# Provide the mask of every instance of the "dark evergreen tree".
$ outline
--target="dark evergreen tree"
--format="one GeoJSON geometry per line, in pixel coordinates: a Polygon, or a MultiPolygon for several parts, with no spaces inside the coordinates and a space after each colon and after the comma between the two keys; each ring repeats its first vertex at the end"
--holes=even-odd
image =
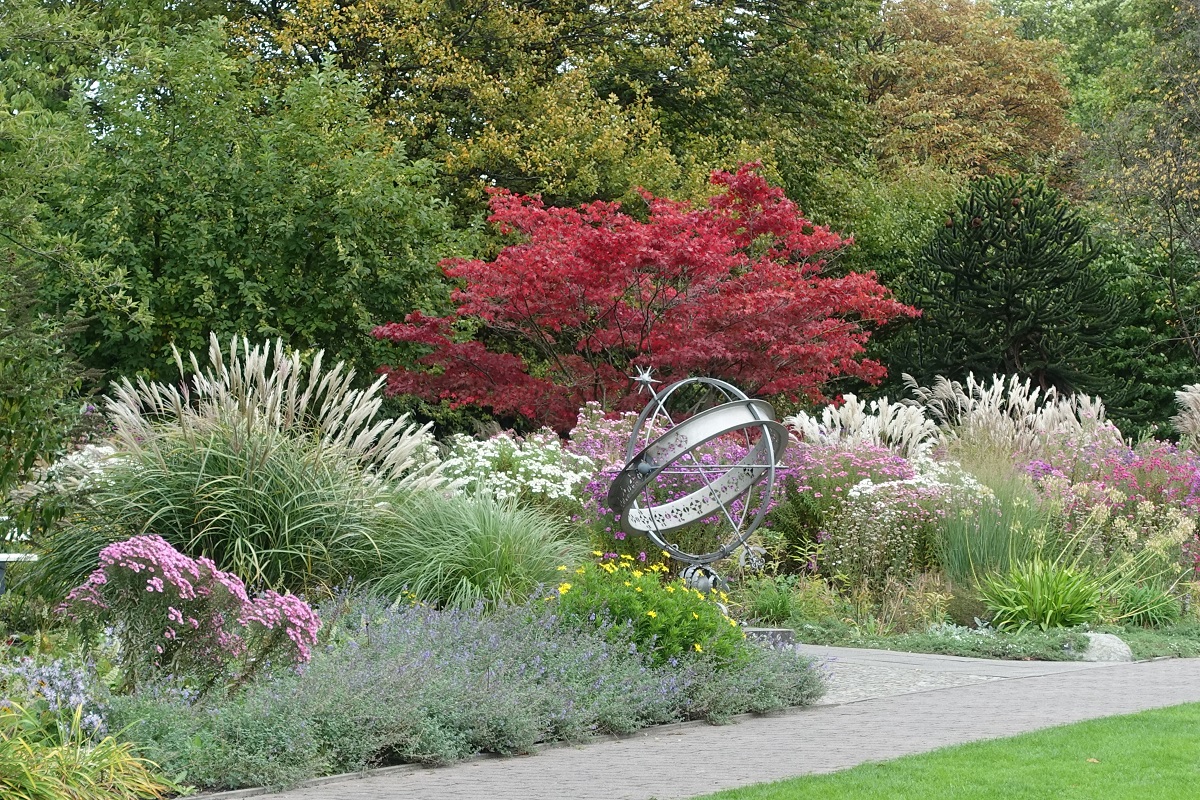
{"type": "Polygon", "coordinates": [[[957,379],[965,375],[1017,374],[1033,378],[1040,386],[1093,392],[1118,389],[1096,359],[1107,335],[1118,322],[1123,308],[1092,264],[1100,252],[1088,234],[1088,226],[1060,192],[1039,182],[1007,177],[993,177],[974,182],[922,254],[904,299],[923,309],[923,318],[911,329],[902,365],[925,381],[940,373],[957,379]]]}

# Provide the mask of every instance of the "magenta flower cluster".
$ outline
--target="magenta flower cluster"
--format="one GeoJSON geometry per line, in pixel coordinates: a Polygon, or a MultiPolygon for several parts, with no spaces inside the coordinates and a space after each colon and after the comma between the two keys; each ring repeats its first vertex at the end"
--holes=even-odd
{"type": "Polygon", "coordinates": [[[182,677],[197,676],[210,679],[223,675],[236,678],[242,667],[269,659],[294,664],[310,660],[320,623],[315,611],[299,597],[269,591],[258,597],[250,597],[241,578],[219,569],[209,558],[189,558],[157,535],[142,535],[103,548],[98,567],[85,582],[71,591],[61,610],[70,614],[95,616],[112,623],[122,642],[122,656],[131,680],[157,673],[182,677]]]}
{"type": "Polygon", "coordinates": [[[909,461],[886,447],[862,443],[849,446],[840,444],[819,446],[793,442],[784,455],[780,473],[783,478],[793,477],[801,490],[810,491],[812,498],[825,501],[821,505],[830,505],[845,498],[850,490],[864,481],[878,484],[909,480],[916,476],[916,471],[909,461]]]}
{"type": "Polygon", "coordinates": [[[1134,447],[1101,447],[1093,445],[1073,449],[1069,443],[1028,464],[1025,469],[1038,481],[1059,476],[1076,485],[1088,484],[1096,490],[1097,495],[1114,490],[1127,499],[1119,505],[1147,501],[1162,505],[1172,504],[1190,513],[1200,512],[1200,461],[1194,453],[1180,450],[1169,442],[1152,440],[1134,447]]]}
{"type": "MultiPolygon", "coordinates": [[[[1147,530],[1146,508],[1175,509],[1193,520],[1200,512],[1200,461],[1194,453],[1180,450],[1170,443],[1152,440],[1133,448],[1090,445],[1075,448],[1068,442],[1024,466],[1043,495],[1063,508],[1063,525],[1069,532],[1091,517],[1094,508],[1104,505],[1110,517],[1126,530],[1142,535],[1153,533],[1147,530]]],[[[1183,543],[1185,554],[1193,554],[1196,568],[1200,573],[1200,547],[1193,536],[1183,543]]]]}

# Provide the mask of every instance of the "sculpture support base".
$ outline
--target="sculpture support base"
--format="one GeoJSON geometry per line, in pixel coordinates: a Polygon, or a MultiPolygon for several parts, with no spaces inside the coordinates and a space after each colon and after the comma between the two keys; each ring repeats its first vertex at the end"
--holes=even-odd
{"type": "Polygon", "coordinates": [[[775,647],[790,647],[795,644],[795,633],[793,629],[785,628],[771,628],[748,627],[742,628],[747,638],[757,640],[775,647]]]}

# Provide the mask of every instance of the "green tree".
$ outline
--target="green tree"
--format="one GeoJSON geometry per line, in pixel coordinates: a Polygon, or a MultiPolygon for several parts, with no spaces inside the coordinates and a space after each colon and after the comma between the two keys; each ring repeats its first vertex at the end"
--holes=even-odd
{"type": "Polygon", "coordinates": [[[1193,364],[1200,367],[1200,150],[1195,146],[1200,130],[1200,7],[1185,3],[1168,12],[1149,16],[1155,23],[1147,28],[1153,44],[1138,75],[1141,84],[1126,108],[1112,115],[1100,138],[1099,157],[1102,163],[1098,181],[1101,196],[1108,206],[1116,227],[1148,251],[1141,261],[1146,264],[1161,291],[1161,300],[1171,311],[1170,324],[1164,335],[1181,343],[1193,364]]]}
{"type": "Polygon", "coordinates": [[[61,451],[79,418],[79,391],[84,373],[67,349],[68,326],[62,319],[38,311],[37,284],[27,265],[21,266],[12,258],[0,272],[0,543],[13,536],[19,537],[50,521],[53,514],[31,502],[32,497],[19,497],[17,491],[38,479],[39,469],[53,460],[61,451]]]}
{"type": "Polygon", "coordinates": [[[937,373],[957,378],[969,372],[984,376],[996,373],[1029,376],[1041,387],[1096,390],[1104,387],[1093,356],[1121,311],[1092,265],[1099,251],[1088,235],[1088,223],[1070,207],[1061,193],[1038,182],[1003,176],[975,181],[969,191],[947,216],[922,256],[914,280],[900,296],[922,309],[924,317],[914,328],[905,364],[892,364],[927,380],[937,373]]]}
{"type": "MultiPolygon", "coordinates": [[[[317,66],[330,55],[365,81],[371,109],[420,154],[440,161],[456,183],[456,195],[475,204],[490,184],[526,194],[537,193],[554,205],[572,205],[596,199],[639,200],[633,188],[640,185],[659,195],[702,197],[710,170],[758,159],[791,191],[813,184],[829,162],[857,153],[857,79],[851,67],[852,42],[864,31],[873,8],[864,0],[815,4],[788,0],[624,0],[602,4],[573,0],[484,2],[480,0],[301,0],[256,51],[285,54],[269,60],[285,73],[297,63],[317,66]]],[[[270,21],[246,23],[254,31],[270,30],[270,21]]]]}
{"type": "Polygon", "coordinates": [[[1137,437],[1157,427],[1160,436],[1170,429],[1169,418],[1176,412],[1175,391],[1200,379],[1200,369],[1191,356],[1186,343],[1176,335],[1169,289],[1159,277],[1165,268],[1154,260],[1162,257],[1112,226],[1098,226],[1096,231],[1102,252],[1093,266],[1101,273],[1111,295],[1122,299],[1128,311],[1107,334],[1095,360],[1110,378],[1106,382],[1103,397],[1110,416],[1127,436],[1137,437]]]}
{"type": "Polygon", "coordinates": [[[1041,0],[995,0],[996,7],[1003,15],[1016,21],[1016,29],[1022,38],[1052,42],[1062,47],[1059,62],[1072,99],[1069,112],[1073,120],[1086,131],[1094,130],[1128,103],[1136,90],[1137,76],[1148,53],[1152,52],[1153,20],[1159,13],[1158,0],[1063,0],[1049,4],[1041,0]]]}
{"type": "Polygon", "coordinates": [[[883,165],[923,163],[974,176],[1033,170],[1071,143],[1075,134],[1065,114],[1069,98],[1056,60],[1061,47],[1054,42],[1024,40],[1017,34],[1015,21],[1001,17],[987,0],[901,0],[886,5],[866,44],[862,68],[869,101],[878,125],[872,148],[883,165]]]}
{"type": "MultiPolygon", "coordinates": [[[[71,237],[59,235],[45,222],[50,215],[45,199],[85,157],[88,142],[87,129],[75,118],[77,88],[100,70],[111,37],[96,28],[88,18],[63,5],[32,0],[12,0],[0,8],[0,254],[0,260],[8,277],[39,275],[89,285],[98,298],[116,299],[120,283],[83,258],[71,237]]],[[[22,285],[35,286],[41,282],[22,279],[22,285]]],[[[129,307],[117,299],[110,307],[129,307]]]]}
{"type": "Polygon", "coordinates": [[[100,68],[110,38],[70,6],[33,0],[8,0],[0,9],[0,541],[50,522],[53,512],[30,502],[29,493],[19,491],[37,480],[42,468],[61,452],[78,417],[84,373],[67,346],[77,320],[71,309],[59,309],[46,302],[43,284],[68,282],[91,295],[95,306],[128,316],[133,310],[115,275],[108,274],[101,264],[84,258],[74,238],[54,231],[45,197],[67,182],[67,175],[86,157],[87,131],[75,118],[77,86],[100,68]]]}
{"type": "Polygon", "coordinates": [[[132,40],[96,79],[79,111],[92,135],[87,154],[69,173],[53,204],[59,232],[76,238],[85,256],[113,266],[145,313],[136,320],[96,305],[86,288],[63,283],[58,288],[93,315],[85,340],[92,364],[124,373],[168,367],[172,342],[184,350],[202,350],[209,332],[282,337],[295,349],[322,348],[368,372],[373,367],[371,326],[417,307],[435,307],[446,298],[436,263],[450,252],[449,213],[437,196],[436,169],[429,161],[411,161],[366,111],[360,85],[336,68],[308,74],[282,89],[263,82],[247,63],[229,54],[223,23],[211,20],[196,28],[162,31],[163,43],[132,40]]]}

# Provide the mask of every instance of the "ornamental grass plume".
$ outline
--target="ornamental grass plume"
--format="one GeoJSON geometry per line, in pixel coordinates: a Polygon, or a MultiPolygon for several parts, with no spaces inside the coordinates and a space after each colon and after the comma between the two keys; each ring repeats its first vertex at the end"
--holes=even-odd
{"type": "Polygon", "coordinates": [[[912,376],[904,374],[905,384],[916,398],[909,403],[922,407],[925,414],[937,422],[945,440],[955,440],[1011,452],[1035,453],[1058,437],[1070,436],[1119,445],[1123,441],[1119,430],[1105,418],[1105,410],[1101,399],[1079,394],[1064,397],[1053,387],[1043,390],[1017,375],[1004,376],[993,375],[990,383],[979,381],[971,373],[965,385],[938,375],[932,387],[921,387],[912,376]]]}
{"type": "Polygon", "coordinates": [[[1181,437],[1181,444],[1194,450],[1200,442],[1200,384],[1190,384],[1175,393],[1176,403],[1180,411],[1171,418],[1172,425],[1181,437]]]}
{"type": "Polygon", "coordinates": [[[395,510],[415,494],[447,485],[428,426],[416,427],[405,418],[377,420],[380,382],[364,390],[351,389],[353,374],[341,364],[323,371],[319,352],[309,367],[281,344],[251,346],[247,339],[232,340],[227,357],[213,337],[209,365],[202,370],[194,354],[190,357],[193,373],[179,386],[123,379],[108,404],[116,426],[116,453],[101,463],[99,475],[73,468],[80,490],[64,523],[39,543],[45,556],[34,572],[46,591],[62,592],[82,580],[104,546],[124,538],[155,533],[189,556],[205,556],[252,584],[278,590],[302,591],[367,575],[379,567],[380,540],[395,526],[395,510]]]}
{"type": "MultiPolygon", "coordinates": [[[[430,431],[431,423],[419,427],[407,417],[375,419],[383,401],[380,391],[386,381],[382,376],[365,389],[352,389],[356,373],[341,361],[328,370],[323,368],[324,351],[318,351],[306,367],[299,352],[285,348],[282,340],[252,345],[247,338],[231,338],[227,357],[215,333],[210,335],[209,364],[202,369],[194,352],[188,354],[192,373],[178,385],[121,378],[107,408],[116,427],[116,439],[124,448],[135,452],[153,439],[155,426],[167,425],[204,434],[220,421],[250,430],[265,429],[314,438],[324,446],[354,458],[366,471],[382,479],[415,490],[439,488],[443,484],[430,431]]],[[[181,353],[172,348],[181,375],[188,375],[181,353]]]]}
{"type": "Polygon", "coordinates": [[[861,444],[887,447],[896,451],[909,460],[927,459],[938,440],[938,425],[927,417],[921,407],[891,401],[885,397],[865,403],[853,394],[845,394],[841,405],[826,405],[818,417],[801,411],[782,420],[803,442],[819,446],[839,445],[852,447],[861,444]]]}

